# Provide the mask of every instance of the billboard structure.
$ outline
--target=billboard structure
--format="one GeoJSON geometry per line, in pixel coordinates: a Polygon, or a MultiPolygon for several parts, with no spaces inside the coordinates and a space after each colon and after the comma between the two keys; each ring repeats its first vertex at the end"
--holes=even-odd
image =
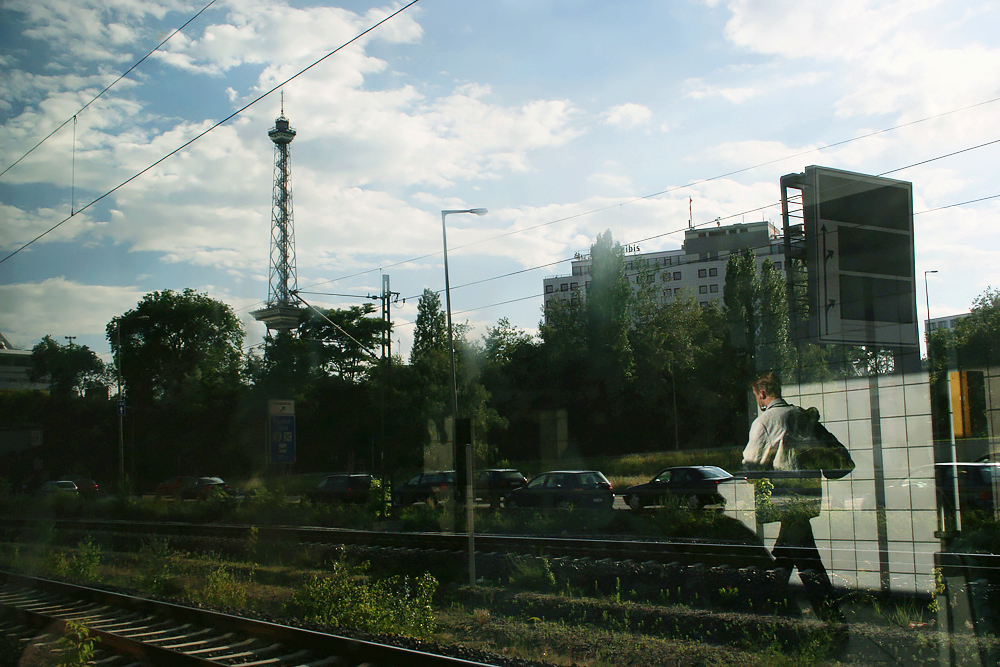
{"type": "Polygon", "coordinates": [[[817,343],[879,346],[897,348],[916,348],[919,343],[917,323],[913,239],[912,183],[816,166],[809,166],[804,173],[785,176],[781,180],[786,249],[789,267],[787,274],[790,306],[794,329],[817,343]],[[800,189],[802,225],[791,225],[787,188],[800,189]],[[805,277],[805,291],[800,282],[805,277]]]}

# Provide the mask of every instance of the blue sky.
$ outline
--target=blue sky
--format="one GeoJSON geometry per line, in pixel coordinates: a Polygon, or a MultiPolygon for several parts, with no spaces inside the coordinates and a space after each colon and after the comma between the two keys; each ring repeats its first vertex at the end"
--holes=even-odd
{"type": "MultiPolygon", "coordinates": [[[[543,277],[569,272],[569,259],[607,229],[623,244],[643,239],[642,251],[678,248],[692,206],[695,225],[721,218],[780,221],[778,178],[812,164],[876,174],[932,160],[890,175],[913,183],[919,315],[924,319],[923,271],[936,270],[929,278],[931,316],[961,313],[990,285],[1000,285],[1000,199],[963,203],[1000,194],[995,172],[1000,143],[943,157],[999,138],[1000,5],[988,1],[828,2],[725,0],[694,1],[424,0],[285,86],[285,112],[298,134],[291,147],[299,288],[307,291],[364,296],[379,291],[383,271],[406,300],[393,308],[398,350],[408,351],[419,293],[443,288],[440,209],[487,207],[490,215],[448,217],[452,292],[455,315],[479,336],[502,317],[533,332],[541,316],[543,277]],[[845,144],[831,145],[895,126],[904,127],[845,144]]],[[[220,120],[403,5],[219,0],[83,113],[83,105],[206,3],[181,0],[6,0],[0,8],[0,171],[75,113],[72,122],[0,178],[0,259],[220,120]]],[[[194,288],[233,306],[247,326],[247,345],[259,344],[264,329],[248,315],[266,299],[273,153],[267,134],[281,108],[276,92],[0,264],[0,330],[16,345],[30,349],[43,335],[72,336],[106,356],[105,325],[153,290],[194,288]]],[[[366,300],[317,293],[305,297],[317,305],[343,308],[366,300]]]]}

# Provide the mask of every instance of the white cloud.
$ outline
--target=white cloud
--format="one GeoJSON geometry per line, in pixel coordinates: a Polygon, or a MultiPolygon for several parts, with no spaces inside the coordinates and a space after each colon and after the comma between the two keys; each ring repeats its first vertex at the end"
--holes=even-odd
{"type": "Polygon", "coordinates": [[[0,303],[5,314],[4,333],[16,345],[30,348],[46,333],[54,336],[73,335],[80,336],[79,344],[88,344],[97,352],[103,351],[100,340],[104,338],[107,323],[114,317],[135,306],[145,293],[130,286],[113,286],[84,284],[61,277],[53,277],[40,282],[0,285],[0,303]]]}
{"type": "Polygon", "coordinates": [[[604,123],[610,125],[621,128],[627,129],[642,125],[648,124],[652,117],[652,111],[647,107],[643,105],[634,103],[626,103],[610,108],[601,114],[604,123]]]}

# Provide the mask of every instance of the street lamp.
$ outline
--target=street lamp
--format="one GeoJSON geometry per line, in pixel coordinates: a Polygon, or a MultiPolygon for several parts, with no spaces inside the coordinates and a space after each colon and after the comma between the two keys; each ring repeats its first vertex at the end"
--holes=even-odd
{"type": "MultiPolygon", "coordinates": [[[[457,384],[453,333],[448,264],[446,226],[446,216],[450,214],[474,214],[481,217],[489,212],[486,208],[475,208],[458,210],[441,210],[445,283],[449,353],[452,385],[451,389],[452,397],[452,422],[453,456],[457,460],[456,430],[458,409],[457,398],[457,384]]],[[[473,477],[473,454],[471,441],[467,445],[466,458],[466,508],[468,543],[469,573],[470,585],[475,586],[474,506],[473,477]]]]}
{"type": "MultiPolygon", "coordinates": [[[[122,356],[121,335],[121,331],[124,320],[125,319],[119,316],[116,329],[117,345],[117,405],[118,419],[119,451],[119,491],[124,494],[125,482],[124,442],[123,431],[123,420],[125,412],[125,402],[122,396],[122,381],[121,362],[122,356]]],[[[135,318],[136,321],[149,320],[149,316],[141,315],[135,318]]]]}
{"type": "Polygon", "coordinates": [[[927,318],[925,329],[925,341],[928,360],[929,364],[931,360],[930,335],[930,321],[929,298],[927,278],[928,274],[935,274],[939,272],[936,270],[927,270],[929,271],[924,271],[925,295],[927,318]]]}

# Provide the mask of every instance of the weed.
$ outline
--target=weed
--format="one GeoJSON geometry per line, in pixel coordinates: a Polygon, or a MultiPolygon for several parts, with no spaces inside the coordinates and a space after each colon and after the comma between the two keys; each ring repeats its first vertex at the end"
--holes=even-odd
{"type": "Polygon", "coordinates": [[[527,558],[512,558],[511,573],[509,579],[511,585],[519,588],[538,591],[555,589],[557,583],[556,578],[549,561],[544,558],[527,558]]]}
{"type": "Polygon", "coordinates": [[[315,576],[293,594],[290,606],[306,620],[331,626],[348,626],[371,632],[396,633],[427,639],[433,634],[434,624],[431,600],[439,582],[428,573],[414,580],[397,577],[376,581],[359,581],[342,563],[335,566],[331,576],[323,577],[315,576]]]}
{"type": "Polygon", "coordinates": [[[204,603],[220,606],[245,607],[249,596],[249,581],[253,580],[255,570],[252,565],[246,582],[239,580],[234,571],[224,566],[220,566],[209,573],[206,584],[193,596],[204,603]]]}
{"type": "Polygon", "coordinates": [[[75,550],[51,550],[46,560],[46,567],[48,571],[57,576],[84,581],[95,581],[99,576],[101,556],[101,548],[93,544],[89,537],[79,542],[75,550]]]}
{"type": "Polygon", "coordinates": [[[730,608],[736,605],[740,600],[739,591],[738,587],[733,586],[731,587],[724,587],[719,589],[718,596],[719,604],[726,608],[730,608]]]}
{"type": "Polygon", "coordinates": [[[62,667],[81,667],[91,664],[94,656],[94,644],[100,641],[100,638],[90,636],[90,632],[86,625],[89,619],[84,619],[80,621],[66,621],[65,628],[66,634],[57,642],[56,649],[61,655],[58,664],[62,667]]]}
{"type": "Polygon", "coordinates": [[[181,588],[176,582],[176,563],[178,556],[176,552],[170,548],[169,538],[152,538],[144,543],[140,550],[137,568],[139,572],[139,581],[143,589],[154,594],[169,595],[179,593],[181,588]]]}
{"type": "Polygon", "coordinates": [[[477,625],[480,627],[484,626],[490,619],[491,615],[489,610],[484,608],[478,608],[473,611],[473,617],[477,625]]]}

